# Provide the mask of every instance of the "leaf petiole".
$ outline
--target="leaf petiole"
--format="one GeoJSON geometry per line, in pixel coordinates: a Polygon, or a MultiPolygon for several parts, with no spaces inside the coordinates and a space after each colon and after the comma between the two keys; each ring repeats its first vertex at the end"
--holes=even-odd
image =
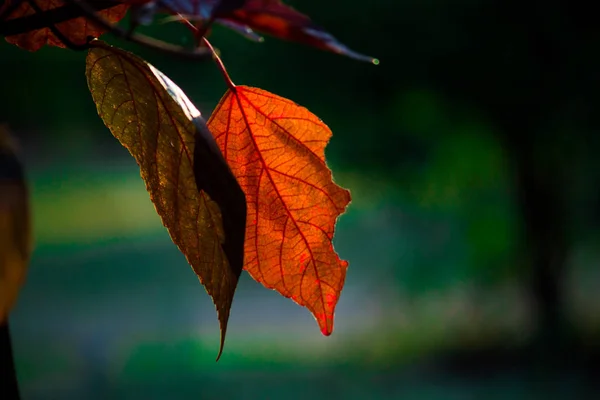
{"type": "Polygon", "coordinates": [[[212,54],[213,59],[217,65],[218,68],[222,74],[229,89],[234,92],[236,91],[236,86],[231,79],[221,59],[213,47],[207,39],[203,36],[203,42],[210,50],[212,54]]]}
{"type": "Polygon", "coordinates": [[[213,47],[204,35],[215,19],[215,14],[213,13],[205,25],[200,29],[190,22],[189,19],[169,6],[161,3],[164,7],[179,17],[181,21],[187,25],[195,34],[197,39],[201,39],[212,55],[212,57],[224,78],[227,85],[230,90],[235,91],[236,86],[231,79],[221,59],[213,47]]]}
{"type": "Polygon", "coordinates": [[[85,17],[89,18],[92,22],[110,32],[116,36],[146,47],[173,55],[191,59],[205,59],[211,54],[204,49],[196,49],[188,51],[179,46],[176,46],[144,35],[133,32],[129,32],[109,22],[101,16],[97,15],[93,7],[83,0],[65,0],[67,3],[75,5],[81,9],[85,17]]]}

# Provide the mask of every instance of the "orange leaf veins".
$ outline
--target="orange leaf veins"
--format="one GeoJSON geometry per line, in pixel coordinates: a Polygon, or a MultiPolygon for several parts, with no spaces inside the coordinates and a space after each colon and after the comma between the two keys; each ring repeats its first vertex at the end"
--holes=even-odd
{"type": "Polygon", "coordinates": [[[350,192],[333,183],[331,172],[325,163],[324,150],[332,134],[329,128],[311,112],[289,100],[260,89],[238,85],[226,93],[211,116],[208,125],[231,169],[245,193],[248,207],[244,267],[254,279],[310,310],[315,317],[323,334],[328,336],[333,331],[334,313],[345,279],[348,263],[340,259],[333,248],[332,242],[336,220],[350,202],[350,192]]]}

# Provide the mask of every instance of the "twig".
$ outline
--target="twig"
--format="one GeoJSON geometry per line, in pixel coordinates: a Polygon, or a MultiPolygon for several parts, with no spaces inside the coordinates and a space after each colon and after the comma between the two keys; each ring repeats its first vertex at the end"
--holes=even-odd
{"type": "MultiPolygon", "coordinates": [[[[229,75],[221,59],[211,44],[204,36],[204,32],[191,23],[188,19],[184,18],[181,14],[170,8],[169,8],[171,12],[177,14],[181,17],[183,22],[198,36],[199,40],[202,40],[204,44],[210,51],[213,59],[217,65],[218,68],[223,76],[226,83],[230,90],[235,91],[236,87],[229,75]],[[202,36],[199,35],[202,34],[202,36]]],[[[211,20],[215,19],[211,17],[211,20]]]]}
{"type": "Polygon", "coordinates": [[[236,86],[229,75],[227,70],[223,62],[210,43],[207,39],[203,37],[203,40],[205,44],[210,50],[212,54],[213,59],[217,65],[218,68],[222,74],[224,78],[229,89],[234,92],[236,91],[236,86]]]}
{"type": "MultiPolygon", "coordinates": [[[[87,43],[82,45],[78,45],[74,43],[65,35],[50,21],[48,21],[47,26],[51,31],[64,45],[73,50],[77,51],[86,50],[88,47],[87,43]]],[[[45,15],[43,10],[39,6],[36,0],[27,0],[27,1],[37,14],[41,15],[45,15]]]]}
{"type": "Polygon", "coordinates": [[[189,51],[179,46],[176,46],[135,32],[131,33],[109,22],[97,14],[93,8],[86,2],[81,0],[67,0],[65,2],[79,6],[83,13],[91,22],[95,24],[116,36],[140,45],[172,55],[189,59],[205,59],[211,56],[210,52],[206,49],[197,49],[189,51]]]}
{"type": "MultiPolygon", "coordinates": [[[[0,35],[9,36],[20,34],[47,27],[68,47],[77,50],[83,50],[88,48],[88,44],[80,45],[74,45],[63,33],[56,34],[58,30],[52,25],[79,17],[85,17],[92,23],[106,30],[115,36],[154,50],[185,59],[202,60],[210,58],[211,54],[208,49],[202,48],[187,50],[182,47],[170,44],[135,32],[129,32],[111,23],[96,12],[122,4],[116,1],[95,1],[91,3],[80,0],[65,0],[66,5],[55,9],[39,12],[39,7],[34,7],[37,13],[29,16],[0,22],[0,35]]],[[[33,6],[32,1],[29,3],[33,6]]]]}
{"type": "MultiPolygon", "coordinates": [[[[47,27],[49,23],[56,24],[79,17],[83,15],[81,10],[78,6],[71,4],[44,11],[43,14],[37,13],[28,16],[2,21],[0,23],[0,35],[5,36],[11,36],[20,34],[47,27]]],[[[101,11],[119,4],[113,1],[94,1],[90,6],[96,11],[101,11]]],[[[18,2],[12,3],[0,19],[3,19],[15,10],[15,4],[18,5],[22,3],[18,2]]]]}

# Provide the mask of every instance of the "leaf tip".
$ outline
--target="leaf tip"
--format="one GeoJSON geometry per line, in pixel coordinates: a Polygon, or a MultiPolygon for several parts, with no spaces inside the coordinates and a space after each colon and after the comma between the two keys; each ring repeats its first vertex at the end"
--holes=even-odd
{"type": "Polygon", "coordinates": [[[333,331],[333,329],[329,329],[326,327],[322,327],[321,329],[321,333],[325,336],[327,337],[330,336],[333,331]]]}
{"type": "Polygon", "coordinates": [[[217,356],[215,362],[218,362],[223,352],[225,339],[225,331],[222,330],[221,332],[220,345],[219,351],[217,356]]]}
{"type": "Polygon", "coordinates": [[[317,317],[317,321],[319,325],[321,333],[325,336],[327,337],[331,335],[334,329],[334,321],[333,310],[330,315],[327,315],[327,313],[322,314],[317,317]]]}

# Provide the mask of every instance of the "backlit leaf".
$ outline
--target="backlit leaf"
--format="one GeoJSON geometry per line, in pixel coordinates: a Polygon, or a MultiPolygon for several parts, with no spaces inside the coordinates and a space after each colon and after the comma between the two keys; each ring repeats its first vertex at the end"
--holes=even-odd
{"type": "MultiPolygon", "coordinates": [[[[72,42],[77,45],[82,45],[87,43],[87,36],[99,37],[104,31],[104,30],[96,26],[85,17],[79,17],[56,24],[56,28],[72,42]]],[[[61,47],[65,47],[61,40],[54,35],[49,28],[44,28],[17,35],[6,37],[6,41],[13,44],[30,51],[36,51],[45,45],[61,47]]],[[[127,11],[129,5],[124,4],[120,4],[113,7],[98,11],[97,14],[110,22],[117,22],[123,18],[127,11]]],[[[36,12],[26,0],[8,0],[7,5],[3,8],[8,9],[8,5],[13,2],[20,2],[19,6],[4,19],[10,20],[35,14],[36,12]]],[[[41,10],[46,11],[65,6],[65,1],[61,0],[35,0],[41,10]]]]}
{"type": "Polygon", "coordinates": [[[308,308],[316,318],[323,334],[328,335],[333,331],[334,310],[344,283],[348,262],[339,259],[332,245],[335,223],[350,201],[350,193],[332,182],[332,175],[325,162],[324,149],[332,134],[330,130],[321,120],[306,109],[286,99],[257,88],[238,86],[226,93],[211,116],[208,126],[245,193],[248,206],[248,218],[246,231],[245,268],[255,280],[308,308]]]}
{"type": "MultiPolygon", "coordinates": [[[[190,20],[207,20],[214,16],[219,23],[237,31],[256,41],[257,37],[253,30],[279,38],[305,44],[367,62],[378,63],[376,59],[353,51],[343,44],[321,27],[317,25],[307,16],[278,0],[166,0],[161,3],[166,5],[171,12],[175,12],[190,20]]],[[[131,4],[147,3],[147,0],[127,0],[131,4]]]]}
{"type": "Polygon", "coordinates": [[[350,49],[318,25],[314,24],[309,17],[284,4],[279,0],[246,0],[244,7],[235,10],[229,14],[220,17],[233,23],[248,27],[254,30],[283,39],[305,44],[367,62],[378,63],[376,59],[356,52],[350,49]]]}
{"type": "Polygon", "coordinates": [[[31,233],[28,192],[24,179],[22,168],[15,154],[13,145],[7,129],[0,124],[0,325],[6,320],[11,309],[15,303],[19,291],[25,279],[31,251],[31,233]]]}
{"type": "Polygon", "coordinates": [[[246,221],[246,207],[244,194],[232,174],[199,112],[176,85],[157,69],[136,56],[95,40],[88,54],[86,74],[90,90],[100,116],[112,133],[130,152],[139,164],[142,178],[159,215],[175,243],[184,254],[216,305],[221,328],[221,353],[234,292],[243,267],[244,238],[246,221]]]}

